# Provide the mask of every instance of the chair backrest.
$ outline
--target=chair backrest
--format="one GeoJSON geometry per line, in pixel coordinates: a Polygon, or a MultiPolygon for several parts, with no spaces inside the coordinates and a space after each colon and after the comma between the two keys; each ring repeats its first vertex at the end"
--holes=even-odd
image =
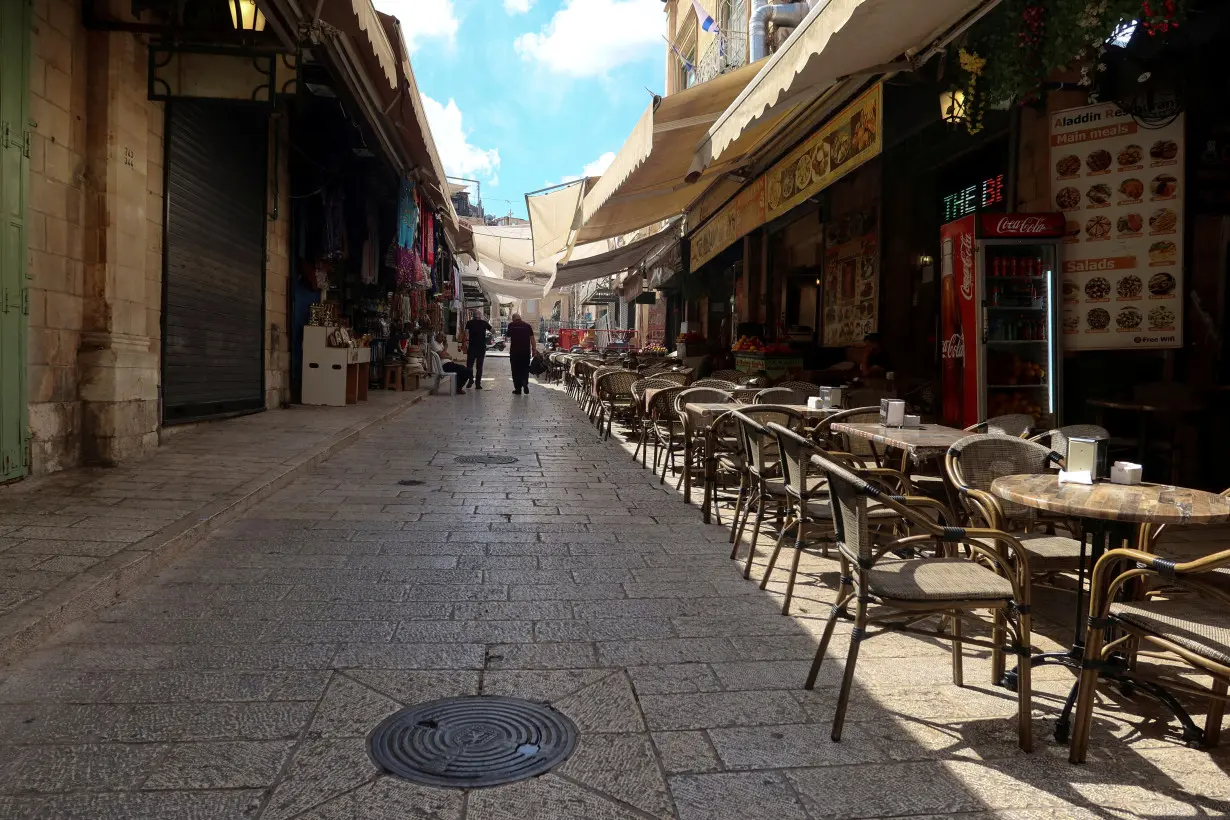
{"type": "Polygon", "coordinates": [[[595,382],[595,389],[598,396],[606,400],[625,399],[632,397],[631,386],[639,380],[638,373],[621,369],[616,371],[602,374],[595,382]]]}
{"type": "Polygon", "coordinates": [[[788,388],[774,387],[759,391],[753,400],[754,404],[764,404],[793,405],[806,404],[807,397],[788,388]]]}
{"type": "Polygon", "coordinates": [[[737,389],[738,385],[729,381],[711,377],[695,381],[689,386],[694,388],[705,387],[712,387],[731,392],[737,389]]]}
{"type": "Polygon", "coordinates": [[[674,401],[677,395],[685,389],[682,387],[669,387],[661,390],[654,395],[650,407],[650,413],[655,422],[672,423],[678,420],[674,407],[674,401]]]}
{"type": "Polygon", "coordinates": [[[766,478],[779,460],[779,449],[776,438],[764,425],[770,422],[778,423],[790,430],[797,430],[803,422],[803,417],[790,409],[763,407],[742,407],[727,414],[737,424],[740,447],[746,467],[756,478],[766,478]]]}
{"type": "Polygon", "coordinates": [[[731,369],[717,370],[711,374],[710,378],[718,379],[737,383],[746,378],[750,375],[737,370],[731,369]]]}
{"type": "Polygon", "coordinates": [[[821,389],[819,386],[808,382],[796,381],[786,381],[775,386],[778,388],[782,388],[791,390],[805,397],[814,397],[820,395],[821,389]]]}
{"type": "Polygon", "coordinates": [[[646,390],[654,388],[665,388],[675,386],[671,381],[654,377],[643,377],[634,381],[630,389],[633,396],[639,400],[644,394],[646,390]]]}
{"type": "Polygon", "coordinates": [[[684,405],[691,403],[733,403],[734,399],[729,392],[717,388],[705,387],[689,387],[676,394],[673,406],[677,414],[682,412],[684,405]]]}
{"type": "MultiPolygon", "coordinates": [[[[1051,474],[1051,463],[1062,463],[1062,457],[1051,449],[1025,439],[995,434],[975,434],[961,439],[949,447],[945,465],[950,480],[959,490],[974,489],[990,494],[993,480],[1004,476],[1026,474],[1051,474]]],[[[999,499],[997,500],[1006,518],[1033,520],[1037,512],[1026,506],[999,499]]]]}
{"type": "Polygon", "coordinates": [[[795,432],[775,422],[770,422],[765,426],[776,438],[781,457],[781,463],[787,494],[792,499],[800,502],[808,496],[809,475],[814,472],[811,466],[811,456],[820,450],[814,443],[795,432]]]}
{"type": "Polygon", "coordinates": [[[1069,425],[1051,430],[1033,437],[1028,440],[1043,444],[1058,453],[1066,459],[1069,445],[1069,440],[1076,437],[1107,441],[1110,437],[1109,431],[1099,425],[1082,424],[1080,425],[1069,425]]]}
{"type": "Polygon", "coordinates": [[[834,449],[839,449],[860,457],[875,457],[876,453],[871,441],[857,436],[833,433],[832,426],[837,423],[862,424],[878,424],[880,420],[880,408],[876,406],[865,406],[843,410],[828,416],[820,422],[814,435],[818,441],[828,441],[834,449]]]}
{"type": "Polygon", "coordinates": [[[761,388],[755,387],[740,387],[730,391],[732,395],[737,401],[748,404],[753,402],[756,396],[761,390],[761,388]]]}
{"type": "Polygon", "coordinates": [[[984,433],[995,435],[1017,437],[1024,437],[1028,435],[1036,422],[1033,416],[1026,414],[1009,414],[989,418],[964,429],[968,432],[984,433]]]}
{"type": "Polygon", "coordinates": [[[668,380],[681,387],[687,385],[690,378],[690,374],[682,371],[672,371],[668,370],[663,372],[655,373],[653,377],[668,380]]]}

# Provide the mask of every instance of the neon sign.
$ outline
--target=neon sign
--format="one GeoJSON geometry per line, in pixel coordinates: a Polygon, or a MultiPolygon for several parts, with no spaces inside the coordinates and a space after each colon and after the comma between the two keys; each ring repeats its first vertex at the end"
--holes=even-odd
{"type": "Polygon", "coordinates": [[[1004,175],[1000,174],[944,197],[943,201],[944,223],[953,221],[974,212],[991,208],[1004,202],[1004,175]]]}

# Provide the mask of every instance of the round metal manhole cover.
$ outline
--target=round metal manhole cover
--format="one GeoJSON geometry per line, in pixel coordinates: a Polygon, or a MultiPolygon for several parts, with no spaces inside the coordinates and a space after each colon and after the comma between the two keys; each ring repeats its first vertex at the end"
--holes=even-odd
{"type": "Polygon", "coordinates": [[[431,701],[399,711],[382,722],[369,737],[369,752],[376,765],[393,775],[423,785],[458,788],[477,788],[501,785],[541,775],[568,759],[576,747],[578,730],[571,720],[550,706],[514,698],[495,696],[466,696],[431,701]]]}
{"type": "Polygon", "coordinates": [[[457,463],[479,465],[504,465],[516,463],[519,459],[515,457],[495,455],[462,455],[455,458],[457,463]]]}

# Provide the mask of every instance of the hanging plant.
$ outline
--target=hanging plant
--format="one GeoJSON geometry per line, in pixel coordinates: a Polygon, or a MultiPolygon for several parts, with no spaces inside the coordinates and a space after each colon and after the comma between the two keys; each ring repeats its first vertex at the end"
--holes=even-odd
{"type": "Polygon", "coordinates": [[[979,133],[983,128],[984,101],[978,83],[987,62],[986,58],[962,48],[959,53],[960,67],[966,72],[967,78],[964,101],[967,130],[971,135],[979,133]]]}
{"type": "Polygon", "coordinates": [[[1092,72],[1099,68],[1106,41],[1122,26],[1135,21],[1152,36],[1166,35],[1187,21],[1187,0],[1005,0],[999,7],[972,29],[965,38],[964,51],[985,57],[986,63],[977,74],[961,64],[968,83],[978,86],[978,96],[993,105],[1026,103],[1036,98],[1044,82],[1055,72],[1080,67],[1082,85],[1092,85],[1092,72]]]}

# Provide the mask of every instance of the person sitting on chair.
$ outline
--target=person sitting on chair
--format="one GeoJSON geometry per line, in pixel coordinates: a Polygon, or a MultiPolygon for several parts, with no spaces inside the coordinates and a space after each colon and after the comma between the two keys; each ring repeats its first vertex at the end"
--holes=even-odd
{"type": "Polygon", "coordinates": [[[445,335],[441,333],[433,336],[428,332],[420,335],[424,340],[422,346],[424,350],[424,360],[430,363],[433,355],[439,360],[442,372],[446,374],[455,374],[456,381],[456,394],[465,395],[464,385],[470,380],[470,372],[468,368],[453,361],[448,354],[445,335]]]}

